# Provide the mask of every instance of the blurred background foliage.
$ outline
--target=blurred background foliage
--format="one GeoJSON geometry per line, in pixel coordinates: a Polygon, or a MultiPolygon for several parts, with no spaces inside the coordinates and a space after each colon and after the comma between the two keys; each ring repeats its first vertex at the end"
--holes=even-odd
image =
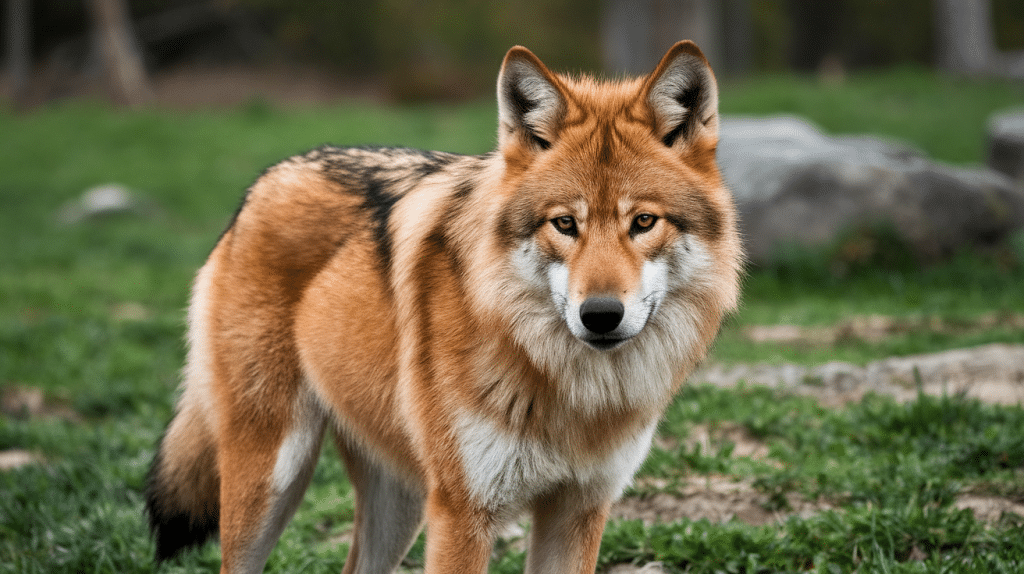
{"type": "MultiPolygon", "coordinates": [[[[464,99],[490,93],[500,56],[513,44],[527,45],[555,69],[575,71],[636,71],[611,61],[609,39],[623,16],[647,11],[646,27],[663,29],[649,52],[661,54],[673,40],[691,36],[704,46],[688,14],[699,13],[709,34],[726,47],[708,54],[720,76],[786,71],[831,73],[900,65],[931,66],[936,63],[936,8],[943,0],[684,0],[522,0],[514,3],[491,0],[159,0],[125,0],[148,73],[194,65],[310,65],[354,82],[373,83],[379,94],[399,100],[464,99]],[[666,13],[681,21],[666,23],[666,13]]],[[[33,66],[52,77],[95,68],[87,5],[98,0],[7,0],[8,5],[27,4],[33,66]]],[[[1024,3],[1020,0],[990,0],[994,47],[1001,51],[1024,51],[1024,3]]],[[[637,69],[649,69],[655,62],[644,62],[637,69]]],[[[1,33],[11,38],[11,28],[6,25],[1,33]]]]}
{"type": "Polygon", "coordinates": [[[415,0],[342,1],[316,0],[293,2],[278,0],[229,0],[238,7],[258,13],[275,43],[290,56],[334,67],[342,72],[362,76],[380,75],[398,99],[462,97],[491,91],[497,62],[506,49],[516,44],[531,46],[545,54],[551,65],[563,69],[594,69],[598,67],[599,0],[529,0],[513,3],[490,0],[441,0],[430,2],[415,0]]]}

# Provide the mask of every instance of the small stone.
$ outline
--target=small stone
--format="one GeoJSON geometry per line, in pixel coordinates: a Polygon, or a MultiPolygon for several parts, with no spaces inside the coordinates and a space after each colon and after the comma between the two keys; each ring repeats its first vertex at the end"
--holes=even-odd
{"type": "Polygon", "coordinates": [[[87,190],[77,199],[64,204],[58,214],[58,220],[65,224],[76,224],[91,219],[107,216],[122,214],[143,214],[148,211],[146,204],[134,193],[124,186],[119,184],[104,184],[87,190]]]}
{"type": "Polygon", "coordinates": [[[41,462],[38,456],[30,452],[22,450],[8,450],[4,451],[0,451],[0,471],[5,471],[14,470],[21,467],[33,464],[37,464],[41,462]]]}

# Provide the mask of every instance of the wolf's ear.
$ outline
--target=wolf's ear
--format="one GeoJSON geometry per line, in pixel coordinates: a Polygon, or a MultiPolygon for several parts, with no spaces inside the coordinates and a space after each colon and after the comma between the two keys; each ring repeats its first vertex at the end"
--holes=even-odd
{"type": "Polygon", "coordinates": [[[718,95],[715,77],[705,57],[693,42],[686,40],[677,43],[667,52],[655,70],[644,83],[643,94],[654,115],[654,131],[666,146],[684,149],[699,140],[704,140],[708,145],[715,146],[718,136],[718,95]]]}
{"type": "Polygon", "coordinates": [[[523,145],[543,150],[549,148],[555,139],[565,110],[565,101],[559,87],[559,81],[532,52],[521,46],[514,46],[505,56],[498,79],[497,94],[499,113],[499,143],[502,148],[518,139],[523,145]]]}

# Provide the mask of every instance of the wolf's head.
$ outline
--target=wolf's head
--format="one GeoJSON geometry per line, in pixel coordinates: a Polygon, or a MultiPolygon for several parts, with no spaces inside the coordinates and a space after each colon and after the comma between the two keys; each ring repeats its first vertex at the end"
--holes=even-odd
{"type": "Polygon", "coordinates": [[[717,88],[714,76],[699,48],[686,40],[673,46],[649,76],[629,81],[605,82],[553,74],[527,49],[515,46],[505,57],[498,81],[499,153],[505,163],[494,222],[499,248],[509,269],[522,294],[514,296],[523,310],[516,339],[550,339],[544,329],[566,330],[587,346],[601,351],[627,347],[654,324],[662,327],[659,338],[678,338],[684,347],[703,347],[716,332],[723,313],[736,305],[741,257],[732,199],[723,185],[714,159],[718,136],[717,88]]]}

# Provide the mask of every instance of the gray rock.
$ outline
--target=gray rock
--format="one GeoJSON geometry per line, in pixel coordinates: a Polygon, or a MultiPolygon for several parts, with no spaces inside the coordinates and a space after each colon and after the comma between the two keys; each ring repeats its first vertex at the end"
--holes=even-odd
{"type": "Polygon", "coordinates": [[[790,245],[817,247],[828,245],[846,231],[883,225],[896,230],[921,258],[935,259],[965,246],[998,242],[1024,224],[1024,192],[1003,175],[987,170],[956,168],[927,160],[922,153],[905,144],[867,136],[829,137],[805,120],[785,116],[765,118],[723,118],[718,156],[724,179],[735,195],[749,258],[756,263],[766,263],[775,259],[780,248],[790,245]]]}
{"type": "Polygon", "coordinates": [[[990,168],[1006,175],[1019,184],[1024,186],[1024,108],[1002,112],[991,116],[988,127],[988,156],[987,163],[990,168]]]}

